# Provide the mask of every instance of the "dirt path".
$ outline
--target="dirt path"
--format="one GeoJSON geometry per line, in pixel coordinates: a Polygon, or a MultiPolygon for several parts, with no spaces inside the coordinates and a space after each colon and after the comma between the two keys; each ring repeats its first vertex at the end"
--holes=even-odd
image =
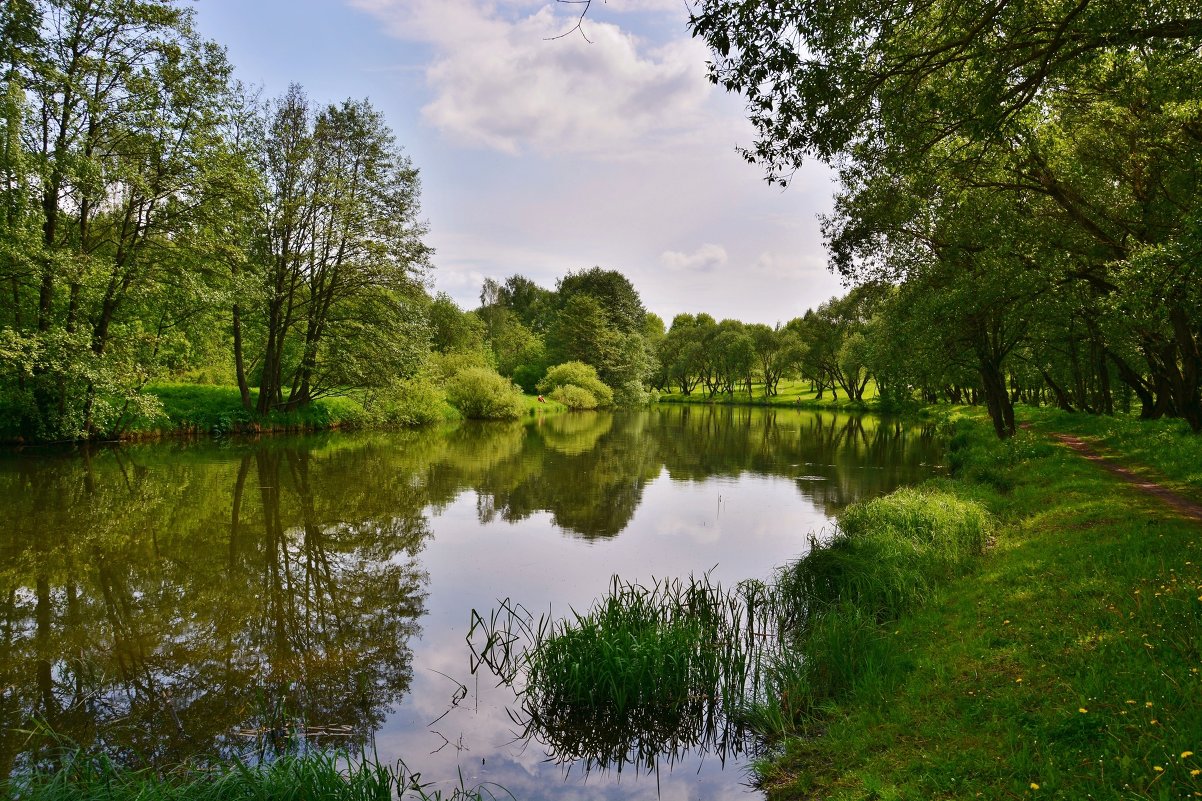
{"type": "Polygon", "coordinates": [[[1074,436],[1051,432],[1052,437],[1094,463],[1145,493],[1158,499],[1186,518],[1202,522],[1202,505],[1176,492],[1138,475],[1131,470],[1113,463],[1086,442],[1074,436]]]}

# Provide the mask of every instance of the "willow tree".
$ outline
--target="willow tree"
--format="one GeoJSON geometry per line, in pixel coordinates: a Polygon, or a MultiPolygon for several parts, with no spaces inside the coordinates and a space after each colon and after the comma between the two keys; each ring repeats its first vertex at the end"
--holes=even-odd
{"type": "MultiPolygon", "coordinates": [[[[1044,271],[1051,287],[1073,282],[1093,290],[1097,301],[1081,306],[1091,350],[1106,354],[1132,389],[1154,390],[1162,399],[1150,407],[1183,416],[1195,431],[1202,430],[1202,309],[1198,294],[1200,130],[1198,45],[1202,43],[1202,8],[1160,1],[949,4],[833,4],[791,0],[768,5],[748,0],[704,0],[692,18],[692,27],[712,48],[711,80],[745,96],[758,139],[744,154],[765,167],[770,181],[786,182],[805,158],[816,157],[838,165],[844,186],[854,193],[867,174],[920,179],[932,197],[964,190],[1018,220],[1037,207],[1072,263],[1056,258],[1031,266],[1044,271]],[[1144,354],[1144,366],[1129,363],[1132,351],[1144,354]]],[[[879,221],[872,213],[860,219],[844,214],[843,229],[872,229],[879,221]]],[[[1016,254],[1010,231],[999,231],[1004,248],[1016,254]]],[[[857,261],[844,260],[845,275],[856,278],[857,261]]],[[[1104,381],[1106,358],[1091,360],[1104,381]]],[[[977,265],[1008,263],[1003,259],[973,260],[977,265]]],[[[1006,275],[985,275],[986,284],[1006,275]]],[[[986,247],[1000,240],[978,239],[986,247]]]]}

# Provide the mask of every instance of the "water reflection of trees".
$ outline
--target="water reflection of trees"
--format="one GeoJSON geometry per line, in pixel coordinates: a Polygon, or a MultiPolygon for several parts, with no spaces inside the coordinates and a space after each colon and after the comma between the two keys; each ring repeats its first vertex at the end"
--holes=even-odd
{"type": "Polygon", "coordinates": [[[481,520],[518,520],[546,511],[561,530],[585,538],[613,537],[628,526],[649,483],[666,470],[674,481],[751,474],[787,477],[826,512],[923,476],[939,452],[928,436],[894,422],[836,414],[722,407],[668,407],[621,414],[572,414],[513,424],[466,424],[448,429],[373,435],[274,439],[253,445],[173,444],[40,457],[8,456],[0,459],[0,771],[7,773],[18,759],[44,759],[47,750],[28,752],[23,731],[40,722],[80,744],[105,748],[131,762],[174,760],[190,754],[228,754],[253,742],[277,744],[293,722],[318,741],[339,732],[367,738],[408,689],[412,667],[407,644],[423,611],[425,579],[416,560],[429,532],[425,516],[472,489],[481,520]]]}
{"type": "Polygon", "coordinates": [[[369,484],[361,478],[383,467],[380,454],[367,450],[328,453],[292,448],[248,449],[198,458],[186,449],[107,451],[74,458],[8,459],[0,467],[0,665],[0,771],[11,771],[30,726],[43,726],[81,745],[102,748],[129,762],[173,761],[195,753],[217,755],[297,734],[369,736],[409,685],[412,663],[406,642],[417,630],[425,580],[415,560],[428,533],[422,513],[426,497],[410,480],[384,472],[369,484]]]}
{"type": "Polygon", "coordinates": [[[801,493],[830,515],[858,499],[879,495],[928,475],[938,458],[938,447],[927,433],[895,421],[832,413],[738,407],[669,406],[618,415],[601,412],[550,417],[525,427],[483,424],[465,427],[456,432],[452,447],[433,471],[432,487],[471,487],[477,491],[480,521],[520,521],[537,512],[550,512],[556,525],[565,531],[590,539],[616,536],[628,525],[642,498],[645,486],[666,468],[672,480],[705,480],[715,476],[772,475],[795,479],[801,493]]]}
{"type": "Polygon", "coordinates": [[[446,463],[439,467],[450,472],[434,480],[470,486],[477,491],[479,515],[483,522],[499,519],[511,522],[524,519],[537,512],[550,512],[557,527],[588,539],[615,536],[627,526],[641,500],[644,486],[661,471],[655,436],[648,428],[645,414],[615,416],[605,412],[554,416],[531,425],[515,449],[505,429],[485,424],[465,429],[482,457],[476,464],[446,463]],[[498,451],[509,449],[506,458],[495,458],[498,451]]]}
{"type": "Polygon", "coordinates": [[[661,431],[662,459],[673,480],[702,480],[716,476],[735,476],[745,473],[796,478],[800,491],[829,515],[862,498],[883,494],[901,485],[923,479],[938,461],[940,451],[930,432],[888,419],[823,412],[721,406],[711,407],[662,407],[649,412],[660,417],[655,428],[661,431]]]}

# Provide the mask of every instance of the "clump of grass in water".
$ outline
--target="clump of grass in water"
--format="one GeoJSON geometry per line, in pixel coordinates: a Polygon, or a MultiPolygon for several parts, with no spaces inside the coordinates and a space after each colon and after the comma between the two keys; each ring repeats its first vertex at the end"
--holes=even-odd
{"type": "Polygon", "coordinates": [[[542,740],[561,763],[582,762],[585,770],[613,769],[619,772],[628,764],[650,771],[674,762],[689,748],[714,753],[721,759],[748,746],[748,734],[725,712],[728,704],[741,701],[756,678],[754,653],[762,648],[765,639],[756,633],[757,611],[767,599],[761,585],[747,583],[729,592],[705,577],[658,581],[648,587],[614,578],[609,594],[589,612],[554,621],[544,616],[535,623],[525,610],[506,601],[488,622],[475,613],[470,637],[479,664],[485,664],[505,683],[520,684],[520,719],[525,738],[542,740]]]}

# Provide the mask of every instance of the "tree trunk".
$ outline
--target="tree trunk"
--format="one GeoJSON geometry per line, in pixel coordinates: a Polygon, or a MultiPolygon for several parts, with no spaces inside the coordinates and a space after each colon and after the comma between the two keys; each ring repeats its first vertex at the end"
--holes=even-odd
{"type": "Polygon", "coordinates": [[[995,364],[982,360],[979,369],[982,380],[982,387],[987,407],[997,435],[1002,440],[1014,435],[1016,431],[1013,408],[1006,390],[1005,379],[999,367],[995,364]]]}
{"type": "Polygon", "coordinates": [[[236,375],[242,406],[248,412],[252,410],[252,406],[248,382],[245,369],[243,350],[241,317],[239,303],[234,303],[232,309],[233,345],[236,375]]]}
{"type": "Polygon", "coordinates": [[[1039,371],[1047,384],[1056,397],[1057,407],[1062,410],[1068,412],[1074,412],[1074,409],[1066,392],[1051,376],[1045,369],[1039,367],[1039,371]]]}

